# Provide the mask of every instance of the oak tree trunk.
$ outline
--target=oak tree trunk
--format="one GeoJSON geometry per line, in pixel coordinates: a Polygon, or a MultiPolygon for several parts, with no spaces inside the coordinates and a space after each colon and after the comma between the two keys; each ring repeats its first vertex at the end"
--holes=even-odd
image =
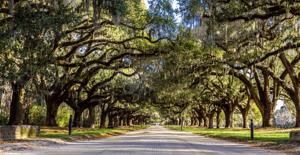
{"type": "Polygon", "coordinates": [[[126,122],[127,126],[131,126],[132,124],[132,118],[129,116],[128,116],[126,121],[128,122],[126,122]]]}
{"type": "Polygon", "coordinates": [[[118,126],[123,126],[123,118],[124,120],[123,116],[120,116],[118,120],[118,126]]]}
{"type": "Polygon", "coordinates": [[[296,122],[295,127],[300,127],[300,106],[297,106],[296,109],[296,122]]]}
{"type": "Polygon", "coordinates": [[[96,107],[93,106],[89,107],[88,124],[88,127],[93,127],[95,120],[95,108],[96,107]]]}
{"type": "Polygon", "coordinates": [[[203,127],[208,127],[207,122],[207,118],[205,117],[203,117],[203,127]]]}
{"type": "Polygon", "coordinates": [[[189,125],[193,126],[194,124],[194,117],[191,117],[191,124],[189,125]]]}
{"type": "Polygon", "coordinates": [[[248,112],[246,111],[242,111],[241,113],[242,115],[243,123],[242,127],[245,128],[247,128],[247,118],[248,112]]]}
{"type": "Polygon", "coordinates": [[[75,109],[74,112],[73,127],[80,127],[81,121],[81,117],[83,110],[81,109],[75,109]]]}
{"type": "Polygon", "coordinates": [[[218,110],[216,113],[216,128],[220,128],[220,118],[221,110],[218,110]]]}
{"type": "Polygon", "coordinates": [[[228,111],[224,111],[225,115],[225,128],[228,128],[232,127],[232,118],[233,112],[229,110],[228,111]]]}
{"type": "Polygon", "coordinates": [[[22,83],[17,82],[17,83],[12,84],[12,91],[13,91],[11,104],[10,105],[10,115],[8,124],[11,125],[17,125],[22,123],[23,118],[23,108],[22,103],[24,96],[24,85],[20,84],[22,83]]]}
{"type": "Polygon", "coordinates": [[[106,122],[107,112],[106,111],[102,111],[101,113],[100,120],[100,128],[106,128],[106,122]]]}
{"type": "Polygon", "coordinates": [[[264,108],[262,115],[262,127],[270,127],[272,126],[273,116],[273,108],[264,108]]]}
{"type": "Polygon", "coordinates": [[[47,102],[46,103],[47,112],[46,115],[46,120],[45,125],[48,126],[57,126],[56,119],[57,112],[60,105],[61,104],[54,101],[49,101],[47,102]]]}
{"type": "Polygon", "coordinates": [[[113,120],[113,115],[112,114],[108,114],[108,128],[113,128],[114,127],[113,120]]]}
{"type": "Polygon", "coordinates": [[[208,128],[213,128],[213,117],[214,115],[213,114],[209,114],[208,118],[209,120],[209,124],[208,128]]]}
{"type": "Polygon", "coordinates": [[[208,115],[209,124],[208,128],[213,128],[213,124],[214,120],[213,117],[214,119],[214,115],[216,111],[214,110],[212,110],[208,115]]]}
{"type": "Polygon", "coordinates": [[[200,127],[202,124],[202,118],[201,117],[197,117],[198,121],[198,126],[200,127]]]}
{"type": "Polygon", "coordinates": [[[296,118],[295,127],[300,127],[300,93],[299,89],[300,90],[298,86],[295,90],[294,88],[295,92],[294,94],[295,94],[293,97],[292,94],[289,95],[292,96],[292,98],[293,102],[295,106],[296,114],[296,118]]]}

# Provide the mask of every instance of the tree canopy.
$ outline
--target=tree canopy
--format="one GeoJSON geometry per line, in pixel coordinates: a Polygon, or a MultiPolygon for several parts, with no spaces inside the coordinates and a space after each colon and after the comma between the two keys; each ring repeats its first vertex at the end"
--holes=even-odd
{"type": "Polygon", "coordinates": [[[44,124],[50,126],[57,126],[57,116],[62,106],[66,105],[72,109],[75,127],[97,124],[102,128],[124,125],[150,123],[159,114],[164,123],[177,124],[186,123],[202,125],[210,128],[214,127],[214,118],[216,118],[216,127],[220,127],[220,119],[224,120],[224,127],[232,127],[234,113],[242,114],[241,126],[246,128],[250,113],[261,113],[261,127],[274,126],[274,114],[279,100],[294,114],[294,126],[300,127],[300,114],[299,49],[300,0],[259,0],[255,1],[245,0],[126,0],[30,0],[26,1],[12,0],[2,0],[0,4],[0,63],[1,105],[7,106],[2,115],[7,118],[4,122],[8,124],[29,124],[30,108],[36,105],[45,107],[44,124]],[[96,124],[96,114],[100,116],[96,124]]]}

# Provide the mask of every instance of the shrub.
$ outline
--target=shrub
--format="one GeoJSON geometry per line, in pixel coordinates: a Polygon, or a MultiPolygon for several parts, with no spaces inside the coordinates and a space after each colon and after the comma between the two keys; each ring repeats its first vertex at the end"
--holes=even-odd
{"type": "Polygon", "coordinates": [[[29,115],[30,124],[39,125],[43,125],[45,121],[46,117],[46,107],[42,105],[34,105],[30,108],[29,115]]]}
{"type": "Polygon", "coordinates": [[[3,115],[0,115],[0,125],[4,125],[7,124],[8,120],[8,117],[3,115]]]}
{"type": "Polygon", "coordinates": [[[62,104],[59,108],[57,114],[56,121],[59,127],[67,127],[69,123],[69,118],[72,113],[73,115],[73,110],[68,106],[66,104],[62,104]]]}

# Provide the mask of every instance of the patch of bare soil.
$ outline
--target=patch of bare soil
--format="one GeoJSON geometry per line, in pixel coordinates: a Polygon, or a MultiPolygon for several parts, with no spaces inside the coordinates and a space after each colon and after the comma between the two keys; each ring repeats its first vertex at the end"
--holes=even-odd
{"type": "Polygon", "coordinates": [[[0,144],[0,153],[2,152],[17,151],[32,150],[33,147],[39,147],[48,146],[61,145],[66,143],[66,142],[59,139],[50,139],[46,138],[48,139],[32,139],[24,140],[6,141],[1,141],[0,144]]]}
{"type": "MultiPolygon", "coordinates": [[[[0,141],[0,154],[1,152],[18,151],[31,150],[35,147],[44,147],[49,146],[62,145],[67,143],[69,142],[60,139],[52,138],[37,138],[33,139],[22,140],[6,141],[0,141]]],[[[71,141],[70,139],[71,142],[77,141],[81,141],[92,140],[101,139],[113,136],[124,134],[125,133],[119,132],[113,132],[115,133],[111,133],[103,135],[90,135],[74,136],[70,137],[71,141]]]]}
{"type": "Polygon", "coordinates": [[[299,155],[300,153],[300,144],[295,142],[289,142],[285,143],[254,143],[254,145],[258,147],[262,147],[268,149],[275,150],[279,150],[290,154],[294,154],[299,155]]]}

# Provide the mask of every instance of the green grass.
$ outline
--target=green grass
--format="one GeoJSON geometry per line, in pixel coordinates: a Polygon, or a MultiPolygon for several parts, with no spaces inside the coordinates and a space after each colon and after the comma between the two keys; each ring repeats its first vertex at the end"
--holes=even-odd
{"type": "MultiPolygon", "coordinates": [[[[204,135],[212,137],[216,137],[226,139],[231,139],[243,141],[249,141],[250,139],[250,130],[248,129],[242,129],[238,128],[228,129],[223,128],[219,129],[209,129],[205,128],[189,127],[185,127],[184,126],[183,131],[193,132],[191,133],[197,134],[204,135]]],[[[254,133],[255,141],[266,142],[272,142],[279,143],[288,142],[289,140],[289,132],[296,129],[283,129],[269,128],[265,129],[261,128],[263,129],[255,129],[254,133]]],[[[168,126],[166,127],[175,130],[180,130],[180,126],[168,126]]]]}
{"type": "Polygon", "coordinates": [[[79,128],[73,129],[72,134],[70,137],[68,134],[68,130],[64,128],[53,128],[43,127],[41,130],[41,132],[40,137],[47,138],[55,138],[70,141],[70,140],[79,139],[99,138],[108,137],[106,136],[121,134],[131,131],[143,129],[147,128],[149,126],[131,126],[129,127],[123,127],[111,129],[101,129],[79,128]]]}

